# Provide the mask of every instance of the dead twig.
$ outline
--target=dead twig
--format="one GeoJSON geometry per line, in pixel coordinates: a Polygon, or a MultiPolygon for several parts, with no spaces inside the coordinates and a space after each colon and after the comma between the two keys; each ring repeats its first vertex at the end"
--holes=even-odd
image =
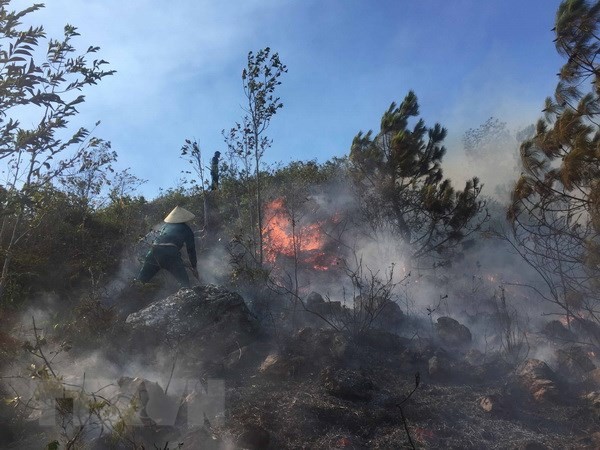
{"type": "Polygon", "coordinates": [[[37,332],[37,329],[34,316],[32,316],[33,328],[35,338],[36,342],[35,350],[36,350],[40,353],[35,355],[39,357],[45,362],[46,366],[53,376],[54,378],[58,378],[52,367],[50,363],[44,354],[42,348],[42,343],[37,332]]]}
{"type": "Polygon", "coordinates": [[[406,418],[403,411],[402,405],[411,398],[411,397],[415,392],[419,386],[420,382],[420,374],[418,371],[415,375],[415,385],[412,391],[408,394],[406,398],[401,401],[397,406],[399,407],[402,420],[407,437],[412,448],[416,450],[416,447],[411,437],[406,418]]]}

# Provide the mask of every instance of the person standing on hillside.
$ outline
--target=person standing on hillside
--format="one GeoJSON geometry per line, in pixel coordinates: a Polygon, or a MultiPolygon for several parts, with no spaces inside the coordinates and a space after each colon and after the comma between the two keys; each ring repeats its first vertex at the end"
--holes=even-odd
{"type": "Polygon", "coordinates": [[[182,287],[190,287],[190,282],[180,252],[181,248],[185,245],[193,273],[198,278],[196,253],[194,235],[189,223],[195,218],[194,214],[177,205],[164,220],[165,224],[161,229],[146,257],[137,279],[143,283],[148,283],[161,268],[170,272],[177,280],[182,287]]]}
{"type": "Polygon", "coordinates": [[[218,189],[219,183],[219,161],[221,153],[217,150],[211,160],[211,168],[210,172],[211,176],[211,190],[213,191],[218,189]]]}

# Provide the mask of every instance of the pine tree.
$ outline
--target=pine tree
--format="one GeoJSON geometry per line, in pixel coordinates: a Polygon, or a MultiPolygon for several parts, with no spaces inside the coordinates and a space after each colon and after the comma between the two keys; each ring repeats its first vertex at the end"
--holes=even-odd
{"type": "Polygon", "coordinates": [[[557,11],[554,31],[556,49],[566,60],[558,75],[559,79],[554,95],[546,99],[543,117],[537,123],[535,135],[521,145],[520,152],[523,171],[512,193],[512,200],[508,215],[521,254],[540,274],[547,288],[545,297],[565,310],[568,315],[582,309],[595,314],[595,305],[600,299],[592,281],[600,274],[600,242],[598,234],[600,230],[600,129],[598,119],[600,111],[600,67],[597,60],[600,49],[600,2],[590,3],[584,0],[566,0],[561,3],[557,11]]]}
{"type": "Polygon", "coordinates": [[[350,160],[355,178],[362,194],[363,210],[366,219],[374,229],[391,225],[394,232],[413,248],[414,256],[433,255],[442,255],[462,241],[465,237],[478,229],[484,217],[474,220],[485,206],[478,198],[481,188],[477,177],[469,180],[462,191],[453,188],[450,180],[443,177],[441,163],[447,149],[442,145],[448,131],[439,124],[427,128],[423,119],[419,119],[411,127],[410,120],[419,116],[419,107],[416,95],[411,90],[399,105],[393,103],[383,115],[379,133],[373,137],[372,130],[365,134],[359,133],[354,139],[350,153],[350,160]]]}

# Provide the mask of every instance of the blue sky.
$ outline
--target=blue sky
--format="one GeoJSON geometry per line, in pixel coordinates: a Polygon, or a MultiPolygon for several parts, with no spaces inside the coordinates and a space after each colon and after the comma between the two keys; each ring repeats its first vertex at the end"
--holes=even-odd
{"type": "MultiPolygon", "coordinates": [[[[49,0],[43,10],[31,15],[29,21],[43,24],[51,36],[59,36],[65,22],[77,26],[82,36],[75,42],[82,49],[91,44],[101,46],[100,54],[118,73],[85,92],[87,99],[73,125],[89,126],[101,119],[97,135],[111,141],[119,156],[119,166],[148,181],[141,191],[149,197],[176,184],[186,163],[179,158],[179,149],[186,138],[196,138],[207,156],[225,148],[220,132],[241,119],[243,96],[240,76],[248,51],[270,46],[288,67],[278,92],[285,106],[274,119],[268,133],[274,142],[265,159],[269,162],[316,159],[320,161],[346,154],[357,131],[378,128],[380,117],[392,101],[400,101],[411,88],[418,95],[422,115],[429,125],[439,122],[448,129],[448,173],[455,178],[471,174],[463,170],[461,137],[467,128],[477,127],[492,115],[508,123],[511,130],[532,123],[539,117],[544,98],[553,92],[561,60],[554,49],[552,27],[559,0],[419,0],[238,0],[218,1],[196,0],[151,1],[137,0],[49,0]]],[[[17,0],[13,5],[30,5],[29,1],[17,0]]]]}

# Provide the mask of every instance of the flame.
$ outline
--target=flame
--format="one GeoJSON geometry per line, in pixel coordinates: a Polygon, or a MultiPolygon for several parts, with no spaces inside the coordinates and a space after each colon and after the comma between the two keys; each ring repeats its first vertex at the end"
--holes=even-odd
{"type": "Polygon", "coordinates": [[[322,231],[323,221],[305,225],[300,225],[292,221],[287,209],[283,198],[278,198],[266,204],[265,211],[266,225],[263,229],[263,239],[266,261],[273,265],[280,256],[291,258],[297,257],[299,262],[310,265],[316,270],[325,271],[330,268],[324,248],[326,244],[326,237],[322,231]]]}

